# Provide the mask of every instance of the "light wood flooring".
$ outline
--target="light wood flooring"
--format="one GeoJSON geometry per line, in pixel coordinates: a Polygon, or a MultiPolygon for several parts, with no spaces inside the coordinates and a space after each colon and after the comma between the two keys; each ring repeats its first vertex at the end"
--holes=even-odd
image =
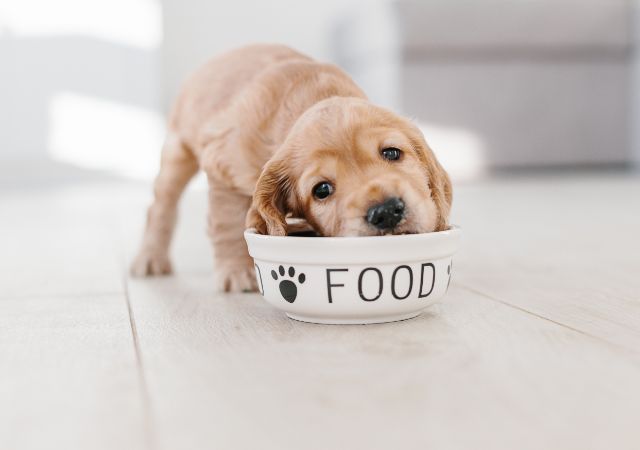
{"type": "Polygon", "coordinates": [[[291,321],[254,294],[222,295],[214,291],[211,252],[205,233],[206,192],[190,191],[184,199],[172,254],[176,275],[160,279],[131,280],[126,269],[137,246],[150,193],[149,186],[113,181],[89,181],[33,187],[4,186],[0,192],[0,450],[79,449],[247,450],[268,449],[494,449],[631,450],[640,448],[640,178],[625,173],[508,175],[455,187],[454,221],[463,228],[462,250],[454,259],[453,281],[446,299],[418,318],[391,324],[360,326],[322,326],[291,321]]]}

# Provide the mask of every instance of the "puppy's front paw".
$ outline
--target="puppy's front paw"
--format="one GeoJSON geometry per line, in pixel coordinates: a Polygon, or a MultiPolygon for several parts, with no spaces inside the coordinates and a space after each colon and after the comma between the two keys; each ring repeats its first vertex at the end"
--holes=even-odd
{"type": "Polygon", "coordinates": [[[218,287],[221,291],[228,292],[257,292],[257,282],[253,265],[243,265],[241,266],[224,266],[217,269],[218,274],[217,279],[218,287]]]}
{"type": "Polygon", "coordinates": [[[142,249],[132,263],[130,270],[131,275],[138,277],[165,275],[172,274],[172,269],[171,264],[167,253],[148,249],[142,249]]]}

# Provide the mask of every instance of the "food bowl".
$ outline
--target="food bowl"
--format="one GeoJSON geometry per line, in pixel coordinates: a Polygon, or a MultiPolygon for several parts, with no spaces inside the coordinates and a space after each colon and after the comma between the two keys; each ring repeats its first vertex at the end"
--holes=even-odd
{"type": "Polygon", "coordinates": [[[447,293],[452,273],[452,257],[459,247],[461,233],[459,228],[453,226],[447,231],[419,234],[365,237],[307,237],[295,236],[277,237],[258,234],[253,228],[244,232],[249,252],[254,260],[258,288],[267,301],[293,319],[306,322],[329,324],[365,324],[398,321],[415,317],[447,293]]]}

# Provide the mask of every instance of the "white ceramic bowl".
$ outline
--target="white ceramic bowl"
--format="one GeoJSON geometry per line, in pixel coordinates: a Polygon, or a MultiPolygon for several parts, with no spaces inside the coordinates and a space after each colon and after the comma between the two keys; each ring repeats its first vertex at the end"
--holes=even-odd
{"type": "Polygon", "coordinates": [[[249,251],[254,260],[259,289],[264,298],[275,307],[284,311],[290,318],[307,322],[330,324],[362,324],[387,322],[407,319],[419,315],[421,311],[444,296],[449,286],[452,268],[452,256],[459,248],[460,228],[453,227],[447,231],[423,234],[367,237],[276,237],[257,234],[254,229],[246,230],[245,237],[249,251]]]}

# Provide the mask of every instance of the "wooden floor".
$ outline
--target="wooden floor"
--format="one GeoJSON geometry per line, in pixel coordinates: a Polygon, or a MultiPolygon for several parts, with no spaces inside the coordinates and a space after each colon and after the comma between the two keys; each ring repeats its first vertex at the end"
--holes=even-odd
{"type": "Polygon", "coordinates": [[[463,248],[454,260],[454,277],[447,299],[418,318],[393,324],[361,326],[322,326],[291,321],[256,295],[221,295],[214,292],[210,250],[205,234],[206,192],[190,192],[185,199],[173,254],[177,275],[160,280],[130,280],[125,270],[137,244],[149,195],[149,187],[108,181],[0,189],[0,449],[159,449],[174,450],[207,449],[520,449],[639,449],[640,441],[640,178],[619,174],[511,176],[456,187],[454,219],[464,230],[463,248]]]}

